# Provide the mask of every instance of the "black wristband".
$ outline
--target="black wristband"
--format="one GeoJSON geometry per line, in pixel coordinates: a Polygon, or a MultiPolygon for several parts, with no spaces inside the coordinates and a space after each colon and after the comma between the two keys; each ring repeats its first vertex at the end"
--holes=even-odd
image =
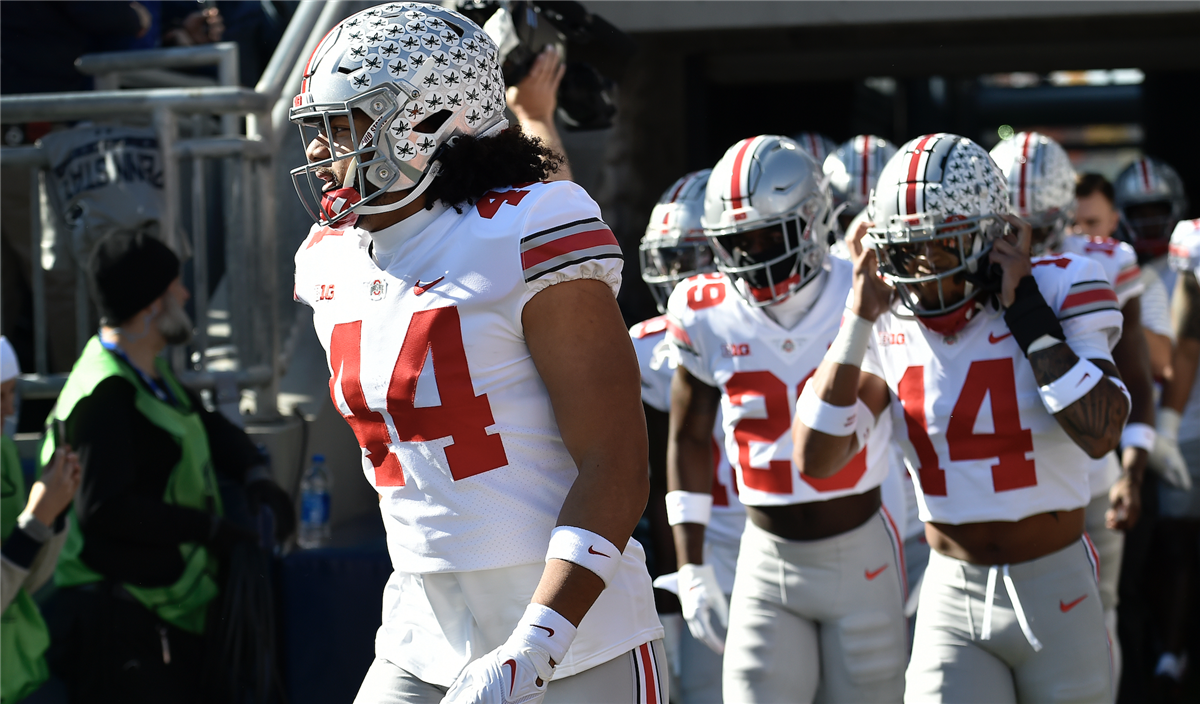
{"type": "Polygon", "coordinates": [[[1021,279],[1015,290],[1014,302],[1005,310],[1004,317],[1008,327],[1023,353],[1028,354],[1027,350],[1032,343],[1046,335],[1065,341],[1065,334],[1056,314],[1046,302],[1033,276],[1029,275],[1021,279]]]}

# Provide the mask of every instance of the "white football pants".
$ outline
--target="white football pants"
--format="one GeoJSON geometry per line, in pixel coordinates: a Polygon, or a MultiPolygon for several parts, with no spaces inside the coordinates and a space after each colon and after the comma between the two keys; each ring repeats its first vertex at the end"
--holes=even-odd
{"type": "Polygon", "coordinates": [[[1085,535],[1080,541],[1047,556],[1017,564],[992,566],[970,564],[932,551],[921,588],[912,658],[908,667],[905,700],[908,704],[986,702],[990,704],[1023,703],[1109,703],[1113,701],[1109,647],[1097,581],[1095,552],[1085,535]]]}
{"type": "Polygon", "coordinates": [[[831,538],[812,541],[787,541],[746,522],[731,603],[723,676],[724,702],[737,704],[795,702],[900,702],[903,698],[906,630],[903,612],[905,580],[901,537],[882,509],[861,526],[831,538]]]}

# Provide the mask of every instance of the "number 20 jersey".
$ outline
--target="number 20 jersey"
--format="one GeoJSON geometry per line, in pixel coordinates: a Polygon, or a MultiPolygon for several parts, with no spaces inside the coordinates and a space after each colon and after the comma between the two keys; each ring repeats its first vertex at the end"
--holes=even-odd
{"type": "Polygon", "coordinates": [[[369,251],[372,235],[354,226],[339,230],[315,227],[296,255],[296,298],[314,308],[314,327],[329,359],[332,399],[359,439],[365,476],[379,494],[392,559],[397,569],[409,573],[455,572],[492,569],[542,562],[565,496],[577,477],[577,468],[560,437],[550,399],[524,340],[522,308],[536,293],[559,281],[596,278],[618,291],[622,261],[619,246],[592,199],[571,183],[538,183],[486,194],[475,207],[449,208],[389,253],[387,270],[379,269],[369,251]]]}
{"type": "MultiPolygon", "coordinates": [[[[1090,501],[1088,472],[1094,461],[1071,439],[1043,405],[1032,368],[1007,327],[1002,313],[988,304],[956,335],[944,336],[930,331],[914,318],[887,312],[876,321],[862,370],[883,378],[894,396],[889,407],[916,487],[921,520],[950,524],[1019,520],[1040,513],[1081,508],[1090,501]]],[[[1067,253],[1035,260],[1032,272],[1041,293],[1060,320],[1069,344],[1079,351],[1082,338],[1100,339],[1100,352],[1093,348],[1081,357],[1108,356],[1108,351],[1119,337],[1122,324],[1116,296],[1099,263],[1067,253]]]]}
{"type": "Polygon", "coordinates": [[[800,392],[821,361],[837,333],[851,283],[851,263],[832,256],[826,258],[824,276],[808,285],[824,285],[805,317],[791,330],[784,329],[762,311],[746,304],[727,277],[720,273],[700,275],[682,282],[669,298],[669,340],[678,353],[679,363],[702,382],[722,390],[721,411],[727,455],[736,472],[739,495],[743,504],[758,506],[809,503],[863,493],[880,485],[887,473],[891,423],[890,414],[882,414],[865,448],[834,476],[822,479],[802,476],[792,460],[792,415],[800,392]]]}

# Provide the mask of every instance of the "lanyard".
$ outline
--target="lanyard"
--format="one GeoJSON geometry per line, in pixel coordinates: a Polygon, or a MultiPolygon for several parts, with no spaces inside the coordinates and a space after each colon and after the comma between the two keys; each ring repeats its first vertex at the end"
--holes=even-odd
{"type": "Polygon", "coordinates": [[[174,394],[166,383],[160,384],[131,362],[128,356],[119,346],[114,343],[100,339],[101,345],[107,350],[118,356],[133,369],[156,396],[159,400],[177,407],[178,402],[174,394]]]}

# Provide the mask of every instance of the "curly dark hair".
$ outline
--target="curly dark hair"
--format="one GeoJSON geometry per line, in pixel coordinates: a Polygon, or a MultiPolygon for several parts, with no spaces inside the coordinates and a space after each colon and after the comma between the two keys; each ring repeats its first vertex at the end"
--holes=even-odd
{"type": "Polygon", "coordinates": [[[425,193],[428,209],[439,200],[462,213],[461,204],[472,205],[488,191],[518,184],[545,180],[560,167],[563,157],[549,147],[539,138],[526,135],[519,126],[512,126],[494,137],[479,139],[469,136],[461,136],[445,148],[439,159],[442,165],[441,171],[425,193]]]}

